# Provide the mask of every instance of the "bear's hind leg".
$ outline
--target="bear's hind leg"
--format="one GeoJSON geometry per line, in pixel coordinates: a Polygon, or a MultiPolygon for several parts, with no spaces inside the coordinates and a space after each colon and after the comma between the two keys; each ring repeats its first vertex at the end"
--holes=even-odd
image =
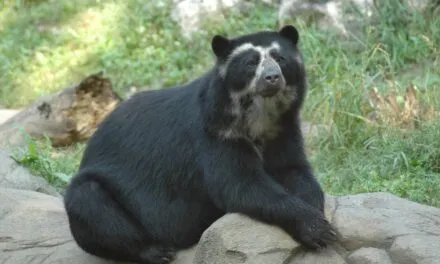
{"type": "Polygon", "coordinates": [[[175,248],[156,245],[147,248],[140,254],[141,262],[141,264],[167,264],[171,262],[174,258],[176,254],[175,248]]]}
{"type": "Polygon", "coordinates": [[[71,185],[67,191],[64,199],[71,231],[77,243],[84,251],[102,258],[120,261],[128,261],[137,262],[143,264],[167,264],[175,257],[174,249],[153,243],[144,229],[112,196],[112,194],[97,181],[78,177],[71,185]]]}

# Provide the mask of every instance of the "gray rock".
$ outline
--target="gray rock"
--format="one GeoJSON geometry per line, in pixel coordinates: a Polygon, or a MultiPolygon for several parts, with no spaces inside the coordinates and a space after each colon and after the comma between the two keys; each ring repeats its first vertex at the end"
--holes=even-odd
{"type": "MultiPolygon", "coordinates": [[[[301,18],[309,23],[313,23],[320,29],[337,33],[346,38],[353,34],[359,37],[363,36],[360,33],[362,27],[371,23],[377,20],[377,8],[381,8],[382,3],[386,4],[390,1],[358,0],[330,0],[326,1],[314,0],[282,0],[278,12],[278,21],[281,25],[284,21],[293,17],[297,18],[301,18]]],[[[416,11],[425,11],[429,6],[430,0],[407,0],[401,2],[407,5],[409,12],[416,11]]]]}
{"type": "Polygon", "coordinates": [[[204,18],[208,17],[223,20],[224,18],[222,12],[228,9],[235,8],[242,12],[248,11],[252,5],[251,3],[243,0],[174,0],[174,7],[172,13],[172,19],[180,25],[182,35],[188,38],[195,32],[201,29],[201,23],[204,18]]]}
{"type": "Polygon", "coordinates": [[[18,113],[20,112],[20,110],[12,109],[1,109],[3,107],[0,107],[0,125],[1,124],[5,122],[14,116],[18,113]]]}
{"type": "Polygon", "coordinates": [[[361,248],[355,251],[351,254],[349,255],[347,259],[349,263],[362,264],[391,264],[393,263],[390,258],[390,257],[387,252],[383,249],[369,247],[367,248],[361,248]]]}
{"type": "MultiPolygon", "coordinates": [[[[205,231],[198,245],[179,253],[173,264],[348,264],[392,264],[430,264],[439,263],[440,255],[440,209],[414,203],[386,193],[369,193],[340,197],[326,196],[326,215],[342,234],[342,242],[319,252],[307,252],[288,235],[278,227],[261,223],[241,214],[228,214],[215,222],[205,231]]],[[[69,230],[67,218],[61,199],[41,193],[0,187],[0,264],[26,264],[30,263],[47,264],[96,264],[115,263],[105,261],[84,252],[76,245],[69,230]]]]}
{"type": "Polygon", "coordinates": [[[32,263],[45,264],[53,263],[66,264],[73,264],[88,263],[92,264],[109,263],[98,259],[85,253],[78,248],[72,239],[68,228],[66,215],[61,200],[55,197],[40,193],[29,191],[0,188],[0,227],[0,263],[5,264],[28,264],[32,263]]]}
{"type": "Polygon", "coordinates": [[[298,248],[298,244],[279,228],[274,226],[270,226],[256,221],[246,216],[239,214],[228,214],[214,223],[211,227],[206,230],[202,237],[196,250],[194,264],[228,264],[243,263],[262,264],[271,263],[275,264],[280,263],[284,263],[289,257],[293,249],[298,248]]]}
{"type": "Polygon", "coordinates": [[[342,8],[340,1],[325,1],[303,0],[282,0],[278,13],[278,22],[283,25],[283,21],[292,17],[299,17],[306,21],[312,21],[316,23],[318,27],[326,30],[330,29],[342,34],[344,36],[348,35],[346,26],[344,25],[342,8]]]}
{"type": "Polygon", "coordinates": [[[50,185],[45,179],[32,175],[26,168],[22,167],[15,162],[6,151],[0,149],[0,187],[7,188],[12,188],[26,190],[30,190],[47,194],[59,197],[62,196],[57,192],[55,188],[50,185]]]}
{"type": "MultiPolygon", "coordinates": [[[[0,188],[0,263],[5,264],[99,264],[115,264],[118,262],[107,261],[88,254],[79,248],[73,239],[68,226],[68,222],[64,207],[61,199],[37,192],[4,188],[0,188]]],[[[179,252],[175,264],[191,264],[194,248],[179,252]]]]}
{"type": "Polygon", "coordinates": [[[218,220],[204,233],[196,250],[194,264],[248,264],[252,263],[293,264],[319,264],[323,263],[334,264],[345,263],[356,264],[393,263],[397,264],[434,263],[440,259],[440,209],[418,204],[387,193],[368,193],[339,197],[326,195],[326,216],[341,234],[341,242],[318,253],[304,251],[301,247],[279,228],[254,221],[247,217],[237,214],[229,214],[218,220]],[[391,245],[390,254],[386,251],[391,245]]]}
{"type": "MultiPolygon", "coordinates": [[[[347,264],[343,257],[338,254],[335,250],[331,248],[326,249],[319,252],[307,252],[301,251],[295,254],[293,258],[288,264],[347,264]]],[[[282,263],[281,261],[280,264],[282,263]]]]}
{"type": "MultiPolygon", "coordinates": [[[[391,245],[395,238],[411,234],[430,235],[437,236],[440,240],[440,209],[420,204],[403,199],[387,193],[367,193],[363,194],[341,197],[337,197],[337,207],[333,217],[333,223],[340,232],[343,238],[343,246],[349,250],[353,250],[363,247],[387,247],[391,245]]],[[[422,247],[432,247],[425,243],[420,245],[422,247]]],[[[437,251],[440,253],[440,246],[437,251]]]]}
{"type": "MultiPolygon", "coordinates": [[[[403,236],[397,237],[392,245],[390,249],[390,253],[396,263],[409,264],[438,264],[440,261],[440,239],[439,235],[425,235],[416,233],[403,236]]],[[[426,213],[423,217],[429,217],[426,213]]],[[[440,222],[437,222],[437,225],[440,226],[440,222]]]]}

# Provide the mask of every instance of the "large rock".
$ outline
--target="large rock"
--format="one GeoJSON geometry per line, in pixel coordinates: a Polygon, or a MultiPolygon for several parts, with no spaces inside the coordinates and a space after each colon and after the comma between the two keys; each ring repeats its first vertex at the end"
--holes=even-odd
{"type": "MultiPolygon", "coordinates": [[[[124,264],[119,262],[106,261],[86,253],[77,246],[69,230],[67,216],[61,199],[44,194],[31,191],[19,190],[7,188],[0,188],[0,263],[5,264],[107,264],[115,263],[124,264]]],[[[193,248],[179,253],[175,262],[179,264],[191,264],[193,253],[193,248]]]]}
{"type": "Polygon", "coordinates": [[[341,243],[328,248],[318,253],[306,252],[286,234],[277,227],[267,225],[237,214],[229,214],[218,220],[204,233],[196,251],[194,264],[261,264],[265,263],[280,264],[372,264],[376,263],[391,264],[429,264],[440,263],[440,209],[419,204],[385,193],[369,193],[340,197],[327,196],[326,209],[326,214],[328,218],[341,234],[341,243]]]}
{"type": "Polygon", "coordinates": [[[352,253],[347,259],[349,263],[364,264],[392,264],[390,257],[387,252],[383,249],[373,248],[360,248],[352,253]]]}
{"type": "Polygon", "coordinates": [[[14,109],[2,109],[1,105],[0,108],[0,124],[1,124],[5,122],[20,112],[20,110],[14,109]]]}
{"type": "MultiPolygon", "coordinates": [[[[440,209],[418,204],[386,193],[375,193],[341,197],[337,198],[337,208],[332,220],[332,223],[339,229],[343,239],[343,244],[346,249],[353,250],[362,247],[374,246],[375,247],[386,248],[392,245],[396,239],[405,236],[415,234],[427,236],[432,235],[437,236],[440,240],[440,209]]],[[[424,248],[433,246],[429,243],[421,245],[424,248]]],[[[437,255],[440,260],[440,246],[437,255]]]]}
{"type": "Polygon", "coordinates": [[[6,151],[0,149],[0,187],[7,188],[12,188],[26,190],[30,190],[48,194],[53,196],[62,197],[45,179],[33,175],[25,168],[21,166],[14,160],[10,156],[6,151]]]}
{"type": "Polygon", "coordinates": [[[224,19],[223,12],[228,9],[235,8],[241,11],[245,11],[251,7],[251,3],[243,0],[173,0],[174,7],[172,13],[172,19],[177,22],[180,26],[182,35],[188,38],[195,32],[201,29],[201,24],[204,18],[209,17],[211,18],[224,19]]]}
{"type": "MultiPolygon", "coordinates": [[[[440,263],[440,209],[418,204],[384,193],[372,193],[340,197],[327,196],[326,214],[329,220],[338,228],[342,238],[341,243],[328,248],[320,252],[308,252],[304,250],[284,232],[280,228],[261,223],[239,214],[229,214],[220,219],[205,231],[198,245],[191,249],[180,252],[173,264],[340,264],[429,264],[440,263]]],[[[31,191],[4,188],[0,188],[0,264],[27,264],[31,263],[46,264],[96,264],[115,263],[102,260],[84,252],[76,245],[69,231],[67,218],[61,199],[48,195],[31,191]]]]}
{"type": "Polygon", "coordinates": [[[391,8],[385,5],[394,4],[393,9],[395,12],[408,11],[408,12],[419,11],[424,12],[429,6],[430,0],[408,0],[402,1],[398,0],[390,1],[358,0],[281,0],[278,13],[278,23],[283,24],[285,20],[292,18],[300,18],[310,23],[314,23],[318,28],[335,32],[347,38],[353,34],[359,37],[362,26],[367,25],[380,19],[377,11],[384,7],[391,8]],[[405,5],[396,11],[399,5],[405,5]]]}
{"type": "Polygon", "coordinates": [[[67,225],[67,217],[64,211],[61,199],[40,193],[29,191],[1,188],[0,190],[0,263],[5,264],[29,264],[33,263],[37,264],[75,264],[86,263],[93,264],[108,263],[85,253],[79,249],[73,241],[67,225]]]}

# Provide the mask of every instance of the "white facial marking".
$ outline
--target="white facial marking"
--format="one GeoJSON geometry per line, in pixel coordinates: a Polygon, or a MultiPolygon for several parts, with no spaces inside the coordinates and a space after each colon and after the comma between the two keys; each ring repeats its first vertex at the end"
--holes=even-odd
{"type": "Polygon", "coordinates": [[[269,47],[256,46],[250,43],[246,43],[233,50],[220,72],[222,76],[226,76],[226,71],[231,60],[235,57],[243,52],[250,50],[254,50],[260,52],[260,59],[254,77],[244,89],[235,92],[231,92],[230,96],[232,105],[230,111],[236,118],[231,127],[222,132],[222,136],[226,138],[235,138],[239,137],[244,138],[251,142],[257,153],[261,157],[258,146],[252,143],[258,139],[263,140],[275,137],[279,133],[280,127],[276,124],[281,113],[285,111],[290,107],[290,103],[295,99],[295,87],[287,87],[274,96],[269,98],[264,98],[258,95],[256,90],[257,82],[260,78],[263,71],[263,63],[270,59],[281,71],[279,64],[270,56],[270,52],[274,50],[280,51],[280,45],[276,42],[272,42],[269,47]],[[246,96],[249,96],[252,102],[247,109],[243,109],[240,100],[246,96]]]}
{"type": "Polygon", "coordinates": [[[254,50],[259,52],[261,56],[260,57],[260,67],[262,62],[261,58],[270,58],[269,53],[270,51],[274,49],[278,51],[280,50],[280,45],[276,42],[275,41],[270,44],[272,45],[268,47],[256,46],[250,43],[245,43],[235,48],[228,57],[226,61],[222,66],[220,69],[220,75],[224,77],[226,75],[226,71],[229,65],[233,58],[242,53],[250,50],[254,50]]]}

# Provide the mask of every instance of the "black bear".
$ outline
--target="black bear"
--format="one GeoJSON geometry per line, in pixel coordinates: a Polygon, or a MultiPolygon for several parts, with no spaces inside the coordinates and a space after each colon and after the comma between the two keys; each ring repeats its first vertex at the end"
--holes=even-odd
{"type": "Polygon", "coordinates": [[[279,226],[305,247],[311,249],[326,247],[337,238],[335,231],[325,218],[323,191],[315,178],[304,151],[299,114],[306,92],[306,75],[302,56],[298,47],[299,34],[295,26],[287,25],[276,31],[262,31],[232,38],[217,35],[212,38],[211,47],[216,59],[215,66],[203,76],[182,86],[155,91],[140,92],[119,105],[101,124],[89,141],[76,176],[71,181],[66,191],[64,201],[68,216],[70,229],[78,245],[85,251],[102,258],[146,264],[166,264],[174,258],[177,250],[187,248],[198,242],[203,232],[215,221],[227,213],[242,213],[262,222],[279,226]]]}

